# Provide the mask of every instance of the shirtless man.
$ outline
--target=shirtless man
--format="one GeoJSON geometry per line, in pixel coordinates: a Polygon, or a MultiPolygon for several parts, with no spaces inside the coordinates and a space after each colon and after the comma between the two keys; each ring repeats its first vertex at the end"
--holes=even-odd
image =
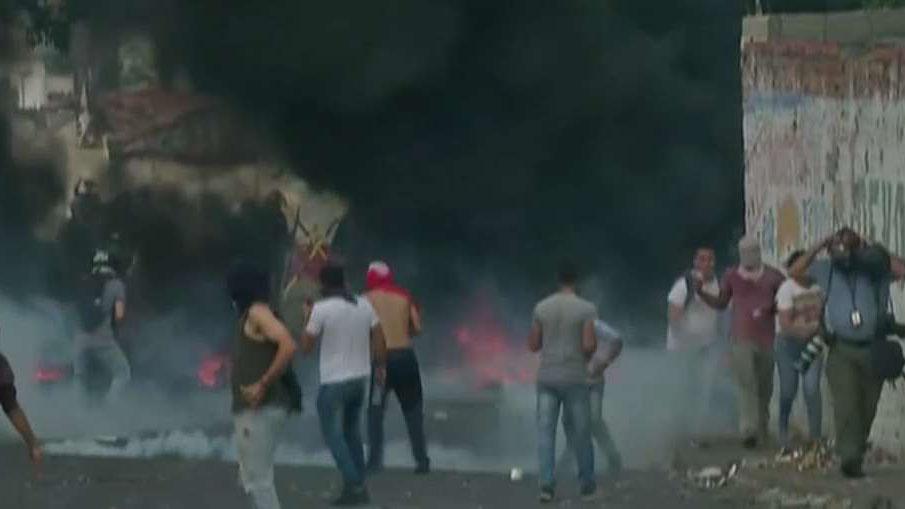
{"type": "Polygon", "coordinates": [[[386,339],[387,357],[385,370],[375,369],[372,376],[370,404],[368,411],[368,427],[369,449],[368,470],[379,471],[383,465],[383,447],[384,437],[383,422],[388,392],[394,391],[400,403],[408,431],[416,467],[415,473],[422,474],[430,473],[423,422],[423,405],[422,384],[417,360],[413,347],[412,337],[420,334],[422,327],[419,309],[408,292],[395,284],[392,272],[386,263],[377,261],[370,264],[366,279],[367,291],[366,295],[378,315],[386,339]]]}

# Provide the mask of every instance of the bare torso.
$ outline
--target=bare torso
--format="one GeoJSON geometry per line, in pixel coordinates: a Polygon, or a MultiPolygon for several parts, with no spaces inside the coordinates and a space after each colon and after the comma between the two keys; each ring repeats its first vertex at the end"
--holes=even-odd
{"type": "Polygon", "coordinates": [[[388,350],[412,348],[411,326],[412,320],[412,306],[410,300],[399,294],[378,290],[374,290],[367,293],[367,297],[376,311],[384,333],[388,350]]]}

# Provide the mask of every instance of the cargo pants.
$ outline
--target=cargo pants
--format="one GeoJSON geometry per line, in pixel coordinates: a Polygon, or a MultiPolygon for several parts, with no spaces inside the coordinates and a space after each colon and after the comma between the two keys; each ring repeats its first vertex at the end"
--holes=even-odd
{"type": "Polygon", "coordinates": [[[826,374],[832,398],[835,420],[837,452],[843,463],[853,463],[861,465],[866,452],[867,444],[883,387],[883,380],[873,374],[869,347],[848,343],[839,339],[829,350],[826,366],[826,374]]]}
{"type": "Polygon", "coordinates": [[[752,342],[733,338],[731,345],[731,364],[736,387],[740,414],[739,424],[742,437],[746,439],[753,438],[763,440],[767,438],[767,434],[769,419],[769,410],[774,384],[774,353],[772,348],[766,349],[760,347],[752,342]]]}

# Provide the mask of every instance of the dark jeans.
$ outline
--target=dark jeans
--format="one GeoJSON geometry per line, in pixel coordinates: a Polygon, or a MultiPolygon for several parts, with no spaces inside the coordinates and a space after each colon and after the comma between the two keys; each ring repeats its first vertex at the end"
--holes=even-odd
{"type": "Polygon", "coordinates": [[[368,465],[375,469],[383,466],[384,436],[384,417],[389,391],[393,391],[398,399],[405,419],[414,459],[419,468],[429,466],[424,428],[422,383],[417,359],[413,349],[402,349],[387,351],[386,382],[382,387],[376,383],[375,374],[372,374],[370,404],[368,408],[368,428],[369,450],[368,465]]]}
{"type": "Polygon", "coordinates": [[[358,378],[347,381],[320,385],[316,404],[320,421],[321,430],[326,443],[342,475],[345,487],[357,487],[363,485],[365,477],[364,452],[360,429],[360,421],[365,394],[366,378],[358,378]]]}
{"type": "Polygon", "coordinates": [[[779,424],[778,425],[779,437],[781,446],[786,447],[790,446],[789,429],[789,424],[792,408],[798,392],[800,378],[803,378],[803,390],[808,418],[810,438],[816,440],[820,439],[822,434],[822,412],[821,379],[823,364],[822,357],[815,359],[803,376],[795,369],[795,365],[807,343],[801,340],[781,337],[776,340],[775,349],[780,385],[779,424]]]}
{"type": "MultiPolygon", "coordinates": [[[[590,412],[590,432],[593,440],[607,460],[609,468],[614,471],[619,471],[622,466],[622,458],[615,445],[606,422],[604,422],[602,410],[605,383],[598,383],[589,386],[590,394],[589,408],[590,412]]],[[[562,421],[565,434],[568,442],[569,437],[574,436],[574,428],[572,424],[570,413],[564,412],[562,421]]],[[[567,444],[567,448],[559,462],[564,463],[574,456],[574,448],[571,444],[567,444]]]]}
{"type": "Polygon", "coordinates": [[[552,489],[555,485],[555,446],[557,426],[560,416],[560,410],[568,414],[572,429],[565,429],[568,442],[576,453],[580,481],[584,487],[595,487],[594,453],[590,429],[590,389],[586,383],[564,384],[552,384],[539,382],[537,386],[537,408],[539,467],[539,481],[542,489],[552,489]]]}

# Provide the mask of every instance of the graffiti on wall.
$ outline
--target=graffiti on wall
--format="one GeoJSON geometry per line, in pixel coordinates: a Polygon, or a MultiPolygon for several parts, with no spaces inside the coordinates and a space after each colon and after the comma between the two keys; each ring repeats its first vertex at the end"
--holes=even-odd
{"type": "MultiPolygon", "coordinates": [[[[905,72],[905,47],[900,43],[879,44],[848,51],[837,43],[802,43],[795,41],[762,42],[743,46],[742,75],[744,102],[746,229],[760,236],[766,259],[777,264],[793,250],[807,247],[845,224],[900,255],[905,255],[905,72]]],[[[884,391],[871,442],[905,455],[905,397],[899,391],[884,391]]],[[[897,284],[892,293],[896,314],[905,318],[905,288],[897,284]]]]}
{"type": "Polygon", "coordinates": [[[807,189],[792,190],[776,187],[771,189],[761,211],[759,223],[747,225],[759,234],[765,254],[777,261],[796,249],[805,247],[829,234],[836,228],[846,225],[850,226],[872,241],[880,243],[897,253],[905,254],[905,179],[877,178],[860,178],[852,184],[843,182],[838,185],[839,192],[826,196],[807,189]],[[850,196],[842,196],[846,188],[850,189],[850,196]]]}

